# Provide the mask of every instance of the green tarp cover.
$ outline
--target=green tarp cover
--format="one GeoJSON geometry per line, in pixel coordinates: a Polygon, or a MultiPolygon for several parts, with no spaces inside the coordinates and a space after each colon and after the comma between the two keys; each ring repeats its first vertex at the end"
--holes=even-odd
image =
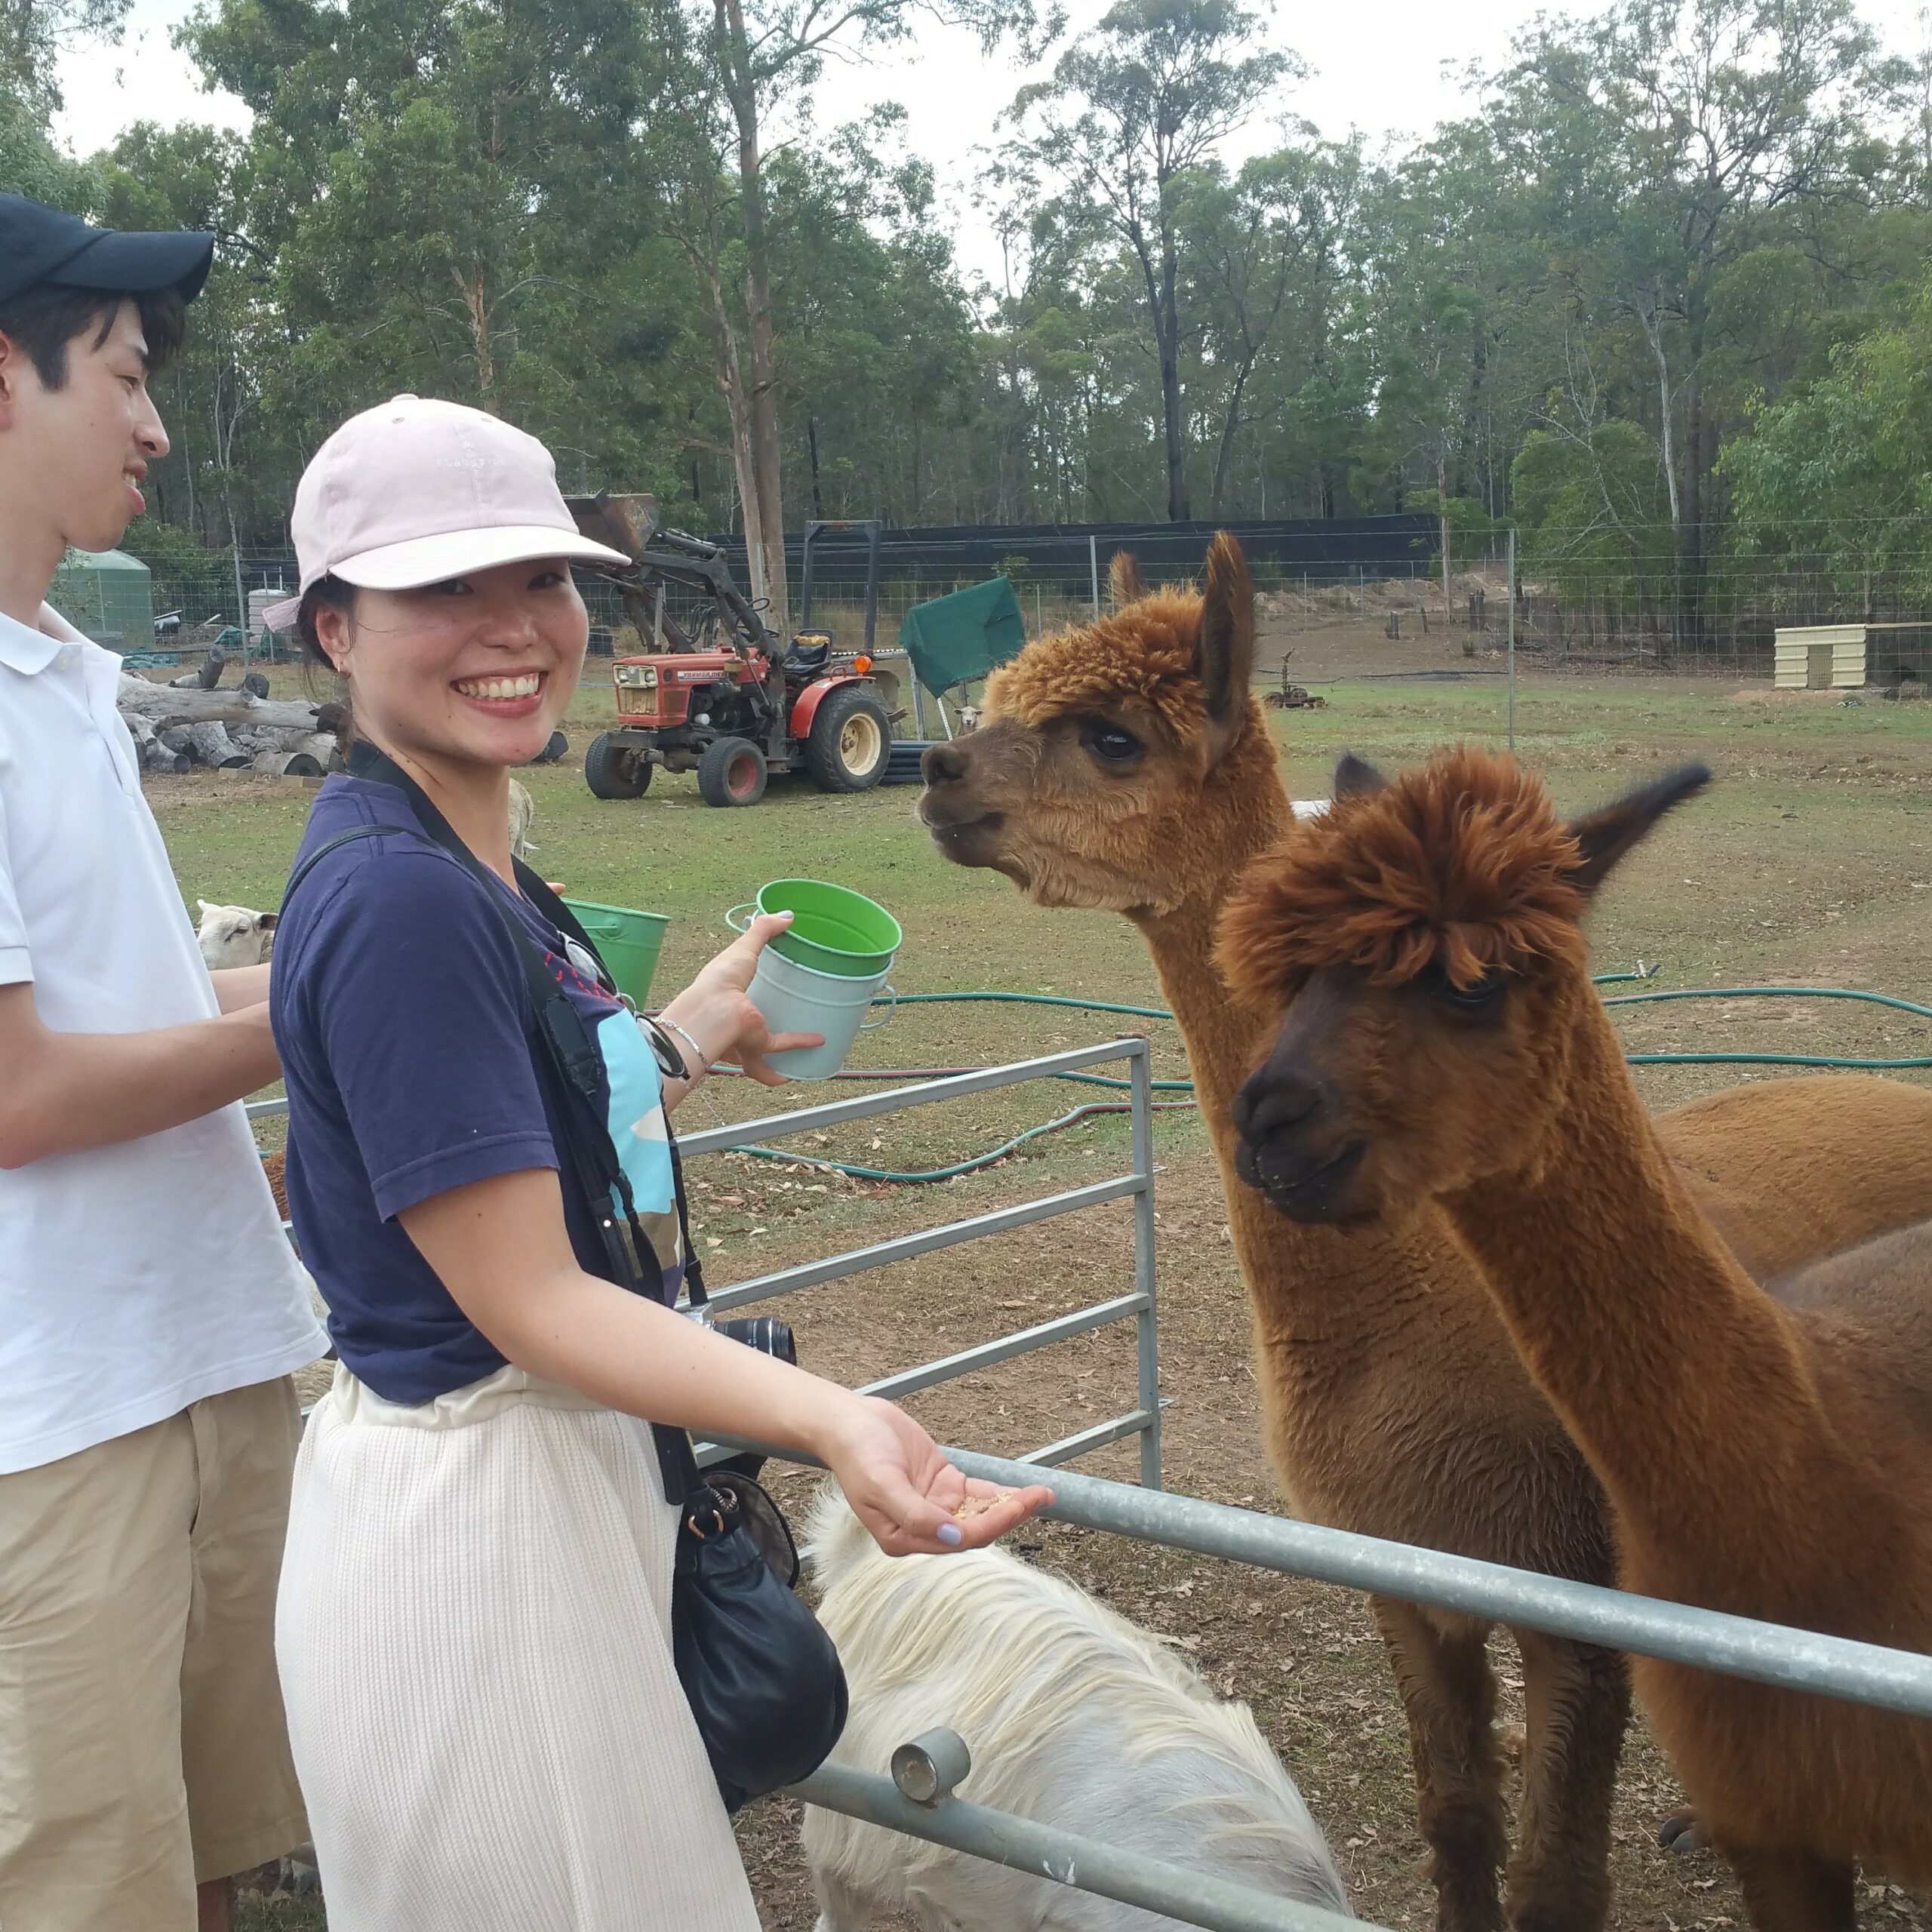
{"type": "Polygon", "coordinates": [[[1020,607],[1010,580],[1003,576],[914,607],[906,613],[900,632],[900,647],[907,652],[921,685],[937,694],[983,678],[991,670],[1019,654],[1026,641],[1020,607]]]}

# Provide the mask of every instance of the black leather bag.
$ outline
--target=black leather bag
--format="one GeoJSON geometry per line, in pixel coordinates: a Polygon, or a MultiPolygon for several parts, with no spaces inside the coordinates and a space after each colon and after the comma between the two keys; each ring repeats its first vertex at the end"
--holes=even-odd
{"type": "MultiPolygon", "coordinates": [[[[833,1643],[794,1589],[799,1567],[792,1534],[774,1501],[742,1468],[700,1472],[685,1432],[653,1423],[652,1429],[666,1499],[678,1507],[671,1626],[675,1667],[728,1810],[799,1780],[823,1763],[844,1727],[848,1687],[833,1643]]],[[[412,780],[385,755],[364,743],[352,749],[350,771],[403,791],[430,838],[480,876],[522,960],[537,1011],[538,1041],[558,1096],[568,1145],[560,1149],[593,1213],[616,1284],[661,1300],[663,1280],[595,1098],[601,1069],[596,1049],[541,955],[497,896],[497,884],[412,780]]],[[[607,986],[613,984],[594,946],[567,906],[518,860],[516,881],[527,898],[595,962],[607,986]]],[[[796,1353],[785,1324],[762,1318],[718,1325],[734,1338],[789,1361],[796,1353]]],[[[706,1305],[700,1263],[690,1240],[681,1169],[672,1142],[671,1152],[688,1297],[694,1308],[706,1305]]],[[[408,829],[367,826],[328,843],[309,862],[346,838],[408,829]]],[[[291,878],[285,905],[307,866],[291,878]]]]}

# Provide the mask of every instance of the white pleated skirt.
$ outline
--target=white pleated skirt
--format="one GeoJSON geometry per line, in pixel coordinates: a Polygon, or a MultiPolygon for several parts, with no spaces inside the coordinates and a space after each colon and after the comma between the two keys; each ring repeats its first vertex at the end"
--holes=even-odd
{"type": "Polygon", "coordinates": [[[300,1451],[277,1614],[276,1647],[291,1742],[316,1849],[331,1932],[758,1932],[758,1921],[730,1826],[675,1670],[669,1626],[675,1510],[664,1501],[648,1426],[512,1368],[420,1407],[385,1401],[339,1366],[333,1389],[312,1413],[300,1451]]]}

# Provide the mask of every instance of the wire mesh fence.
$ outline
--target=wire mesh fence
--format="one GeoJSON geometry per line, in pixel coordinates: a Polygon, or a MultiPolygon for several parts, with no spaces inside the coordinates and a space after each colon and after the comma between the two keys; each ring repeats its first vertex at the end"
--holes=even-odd
{"type": "MultiPolygon", "coordinates": [[[[1770,682],[1779,632],[1827,626],[1863,626],[1866,680],[1889,687],[1921,685],[1932,675],[1932,558],[1888,552],[1881,565],[1846,561],[1846,546],[1818,538],[1815,550],[1718,558],[1693,572],[1674,554],[1635,551],[1604,561],[1583,554],[1586,534],[1543,531],[1518,548],[1512,583],[1506,540],[1489,537],[1453,554],[1446,581],[1437,554],[1353,562],[1251,563],[1257,594],[1257,676],[1271,683],[1500,672],[1510,651],[1524,675],[1709,677],[1770,682]]],[[[63,574],[54,600],[82,629],[131,653],[160,651],[187,664],[217,640],[231,655],[287,657],[291,644],[265,632],[263,609],[296,575],[285,554],[217,555],[197,568],[152,565],[143,596],[131,598],[80,574],[63,574]]],[[[1194,581],[1202,556],[1155,527],[1140,547],[1130,533],[1110,531],[1073,563],[1059,538],[1048,560],[1015,551],[996,565],[1013,585],[1029,637],[1089,620],[1109,603],[1109,568],[1113,551],[1157,552],[1140,568],[1152,588],[1194,581]]],[[[586,573],[580,579],[591,618],[594,657],[731,642],[724,613],[702,594],[674,585],[626,602],[614,584],[586,573]]],[[[909,610],[986,579],[986,542],[963,539],[925,543],[915,567],[888,560],[878,588],[872,635],[881,652],[893,651],[909,610]]],[[[866,640],[866,605],[860,583],[836,576],[816,587],[809,613],[789,615],[832,634],[836,650],[857,651],[866,640]]]]}

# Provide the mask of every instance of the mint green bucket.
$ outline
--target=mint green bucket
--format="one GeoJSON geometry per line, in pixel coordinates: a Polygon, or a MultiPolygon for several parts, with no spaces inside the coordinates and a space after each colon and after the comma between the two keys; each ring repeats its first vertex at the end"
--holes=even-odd
{"type": "Polygon", "coordinates": [[[567,898],[563,902],[574,914],[608,965],[618,989],[639,1008],[645,1007],[669,924],[668,917],[638,910],[567,898]]]}
{"type": "Polygon", "coordinates": [[[745,930],[738,915],[792,911],[792,926],[771,941],[768,949],[815,972],[852,978],[867,977],[889,971],[904,937],[897,921],[889,912],[862,894],[842,886],[808,879],[787,879],[771,882],[761,888],[755,904],[731,908],[726,921],[736,931],[745,930]]]}
{"type": "Polygon", "coordinates": [[[888,968],[863,977],[823,973],[800,965],[768,946],[761,955],[748,994],[774,1034],[791,1032],[821,1034],[823,1044],[768,1054],[768,1063],[792,1078],[823,1078],[839,1071],[858,1033],[887,1024],[896,1008],[896,998],[887,982],[888,968]],[[865,1017],[875,996],[882,992],[891,1002],[883,1018],[868,1023],[865,1017]]]}

